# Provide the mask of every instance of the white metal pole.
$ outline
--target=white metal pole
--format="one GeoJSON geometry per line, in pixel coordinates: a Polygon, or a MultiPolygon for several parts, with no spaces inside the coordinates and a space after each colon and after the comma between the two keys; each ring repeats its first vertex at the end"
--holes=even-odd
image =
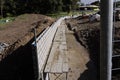
{"type": "Polygon", "coordinates": [[[100,46],[100,80],[111,80],[112,74],[112,70],[111,72],[112,68],[112,35],[113,21],[113,0],[101,0],[101,4],[99,5],[101,5],[100,10],[101,8],[101,31],[100,46]]]}

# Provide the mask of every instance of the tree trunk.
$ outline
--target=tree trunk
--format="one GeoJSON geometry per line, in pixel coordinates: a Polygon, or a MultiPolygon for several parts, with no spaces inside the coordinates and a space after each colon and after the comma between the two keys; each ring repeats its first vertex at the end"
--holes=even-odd
{"type": "Polygon", "coordinates": [[[1,16],[3,19],[3,0],[0,1],[1,3],[1,16]]]}

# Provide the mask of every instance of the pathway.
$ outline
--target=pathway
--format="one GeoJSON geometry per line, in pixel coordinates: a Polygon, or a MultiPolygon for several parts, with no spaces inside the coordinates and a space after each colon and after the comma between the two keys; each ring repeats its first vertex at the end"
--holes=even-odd
{"type": "Polygon", "coordinates": [[[68,72],[67,76],[67,80],[97,80],[95,76],[97,75],[95,74],[97,74],[94,66],[92,62],[91,60],[90,62],[89,54],[87,50],[88,49],[86,49],[82,46],[80,44],[76,39],[74,35],[74,32],[69,30],[68,29],[65,23],[66,22],[62,22],[61,26],[59,26],[55,36],[55,38],[53,42],[53,46],[51,50],[50,55],[48,59],[47,66],[46,64],[45,72],[49,73],[49,76],[50,80],[66,80],[66,76],[65,72],[66,73],[68,72]],[[62,72],[63,74],[61,74],[62,72]]]}

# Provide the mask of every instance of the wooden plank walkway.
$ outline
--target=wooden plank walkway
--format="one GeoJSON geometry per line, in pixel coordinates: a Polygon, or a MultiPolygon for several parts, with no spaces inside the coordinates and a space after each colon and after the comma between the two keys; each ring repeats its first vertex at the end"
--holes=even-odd
{"type": "Polygon", "coordinates": [[[53,45],[49,56],[47,64],[44,71],[45,71],[46,74],[47,72],[45,80],[97,80],[96,76],[97,74],[96,69],[94,64],[91,60],[90,58],[89,51],[80,44],[76,39],[74,35],[74,32],[69,30],[65,24],[64,25],[64,21],[59,28],[58,26],[58,29],[55,36],[53,41],[53,45]],[[64,33],[66,34],[63,34],[64,33]]]}
{"type": "Polygon", "coordinates": [[[68,71],[68,65],[67,50],[66,38],[65,31],[66,33],[65,28],[66,30],[65,26],[66,27],[64,22],[62,22],[61,26],[59,26],[54,39],[52,49],[51,49],[49,57],[44,71],[46,73],[53,73],[58,74],[67,73],[68,71]]]}

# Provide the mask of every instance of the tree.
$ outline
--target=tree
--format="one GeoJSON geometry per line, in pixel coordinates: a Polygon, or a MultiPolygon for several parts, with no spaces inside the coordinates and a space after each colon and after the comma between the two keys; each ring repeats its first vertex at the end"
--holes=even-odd
{"type": "Polygon", "coordinates": [[[59,6],[55,6],[57,7],[57,11],[62,11],[62,8],[63,4],[62,0],[59,0],[57,4],[59,6]]]}
{"type": "Polygon", "coordinates": [[[79,5],[77,3],[80,1],[78,0],[63,0],[63,10],[68,12],[68,13],[72,10],[76,10],[79,5]]]}
{"type": "Polygon", "coordinates": [[[1,2],[0,1],[1,5],[0,3],[1,15],[4,16],[8,16],[8,14],[13,15],[18,15],[26,13],[42,13],[40,14],[55,13],[61,11],[65,11],[70,12],[71,10],[75,10],[77,7],[77,2],[80,0],[0,0],[1,2]]]}
{"type": "Polygon", "coordinates": [[[0,9],[1,13],[1,17],[3,18],[3,10],[4,4],[4,0],[0,0],[0,4],[1,2],[0,7],[1,11],[0,9]]]}
{"type": "Polygon", "coordinates": [[[79,5],[77,4],[78,2],[78,0],[72,0],[72,10],[76,10],[77,9],[79,5]]]}

